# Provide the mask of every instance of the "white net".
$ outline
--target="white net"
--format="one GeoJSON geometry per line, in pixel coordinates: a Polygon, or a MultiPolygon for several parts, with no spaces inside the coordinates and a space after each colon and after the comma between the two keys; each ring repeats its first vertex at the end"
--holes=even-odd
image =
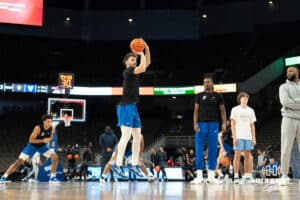
{"type": "Polygon", "coordinates": [[[72,117],[70,116],[64,116],[63,120],[64,120],[65,127],[67,127],[71,126],[72,117]]]}

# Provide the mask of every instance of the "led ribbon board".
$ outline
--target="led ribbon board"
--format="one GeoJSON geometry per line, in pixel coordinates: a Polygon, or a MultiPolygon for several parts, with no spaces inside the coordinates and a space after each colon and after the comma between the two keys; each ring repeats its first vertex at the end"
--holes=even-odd
{"type": "MultiPolygon", "coordinates": [[[[65,88],[56,86],[33,84],[6,83],[0,83],[0,92],[25,93],[31,93],[35,94],[36,93],[57,94],[57,95],[61,94],[65,94],[65,88]]],[[[198,85],[194,86],[174,87],[140,87],[140,96],[150,96],[179,95],[193,95],[198,93],[204,91],[204,85],[198,85]]],[[[70,88],[70,95],[85,96],[118,96],[122,95],[122,87],[81,87],[75,86],[72,88],[70,88]]],[[[230,84],[218,84],[214,85],[214,91],[222,93],[233,93],[237,91],[237,83],[232,83],[230,84]]]]}

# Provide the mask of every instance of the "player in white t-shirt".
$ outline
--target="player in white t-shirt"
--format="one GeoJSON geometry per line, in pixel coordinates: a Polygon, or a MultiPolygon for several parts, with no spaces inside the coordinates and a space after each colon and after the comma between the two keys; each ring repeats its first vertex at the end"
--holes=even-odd
{"type": "Polygon", "coordinates": [[[230,117],[231,121],[231,126],[233,139],[233,143],[235,152],[234,159],[234,183],[239,184],[239,164],[240,160],[241,152],[244,152],[245,159],[244,160],[244,168],[245,173],[242,180],[249,180],[253,181],[251,171],[252,171],[251,166],[251,151],[256,143],[255,131],[255,127],[254,123],[256,120],[255,111],[247,105],[248,103],[249,95],[244,92],[239,93],[237,98],[239,105],[232,108],[230,117]]]}

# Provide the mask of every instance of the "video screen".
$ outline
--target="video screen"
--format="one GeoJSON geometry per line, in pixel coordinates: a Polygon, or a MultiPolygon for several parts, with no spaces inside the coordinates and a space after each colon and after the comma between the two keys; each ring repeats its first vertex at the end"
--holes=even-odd
{"type": "Polygon", "coordinates": [[[38,26],[42,26],[43,18],[43,0],[0,0],[0,23],[18,24],[27,25],[38,26]]]}

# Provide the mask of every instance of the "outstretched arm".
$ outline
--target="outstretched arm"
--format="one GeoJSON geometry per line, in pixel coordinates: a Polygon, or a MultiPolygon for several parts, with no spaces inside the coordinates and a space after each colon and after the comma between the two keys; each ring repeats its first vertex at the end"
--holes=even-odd
{"type": "Polygon", "coordinates": [[[140,74],[145,72],[146,70],[146,58],[144,53],[142,52],[136,52],[134,53],[140,56],[140,62],[139,66],[135,67],[134,72],[134,74],[140,74]]]}
{"type": "Polygon", "coordinates": [[[146,69],[151,63],[151,56],[150,49],[148,45],[145,41],[145,40],[142,39],[144,43],[145,47],[145,51],[146,63],[146,69]]]}

